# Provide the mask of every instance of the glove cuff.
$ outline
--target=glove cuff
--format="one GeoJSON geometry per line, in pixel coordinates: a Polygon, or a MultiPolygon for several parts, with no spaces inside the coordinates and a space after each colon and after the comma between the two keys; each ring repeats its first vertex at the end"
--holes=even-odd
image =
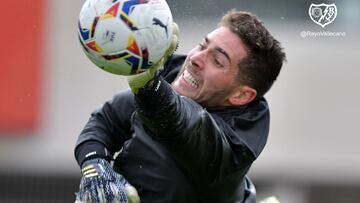
{"type": "Polygon", "coordinates": [[[151,81],[152,81],[156,72],[156,70],[148,70],[148,71],[141,73],[137,75],[131,76],[128,77],[128,83],[133,93],[137,94],[141,88],[143,88],[151,81]]]}
{"type": "Polygon", "coordinates": [[[91,158],[93,159],[88,159],[83,162],[82,167],[83,168],[87,166],[87,165],[94,164],[104,164],[104,162],[108,162],[109,164],[109,162],[102,158],[91,158]]]}
{"type": "Polygon", "coordinates": [[[142,73],[130,76],[127,77],[128,83],[133,93],[137,94],[138,93],[140,89],[145,87],[153,80],[157,73],[157,72],[163,68],[164,60],[164,58],[162,58],[152,67],[150,68],[146,71],[142,73]]]}
{"type": "Polygon", "coordinates": [[[78,163],[80,167],[82,167],[85,161],[93,159],[98,158],[104,159],[109,162],[112,160],[112,154],[108,151],[104,145],[98,142],[94,141],[91,141],[84,143],[77,147],[77,148],[75,151],[75,156],[78,163]]]}

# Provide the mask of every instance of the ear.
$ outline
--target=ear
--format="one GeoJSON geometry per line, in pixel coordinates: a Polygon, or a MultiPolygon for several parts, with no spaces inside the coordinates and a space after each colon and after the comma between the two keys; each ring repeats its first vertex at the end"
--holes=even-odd
{"type": "Polygon", "coordinates": [[[242,86],[238,88],[237,88],[234,93],[230,96],[228,100],[229,102],[232,106],[237,106],[244,105],[249,103],[255,99],[257,95],[257,91],[255,89],[248,86],[242,86]]]}

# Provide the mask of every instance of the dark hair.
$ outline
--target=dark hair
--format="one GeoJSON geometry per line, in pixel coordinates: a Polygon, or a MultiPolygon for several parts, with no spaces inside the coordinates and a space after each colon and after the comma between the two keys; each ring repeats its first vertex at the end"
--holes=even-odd
{"type": "Polygon", "coordinates": [[[257,91],[257,98],[261,97],[269,90],[276,79],[281,69],[283,62],[286,57],[280,44],[270,33],[259,19],[252,13],[242,11],[230,10],[221,20],[218,26],[224,26],[229,28],[233,33],[237,34],[246,46],[247,50],[247,57],[243,58],[239,63],[239,80],[240,84],[249,86],[253,88],[257,91]]]}

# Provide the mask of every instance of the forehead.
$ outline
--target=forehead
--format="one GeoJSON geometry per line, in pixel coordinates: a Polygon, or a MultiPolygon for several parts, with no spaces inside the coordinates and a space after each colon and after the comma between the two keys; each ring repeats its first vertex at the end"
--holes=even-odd
{"type": "Polygon", "coordinates": [[[223,26],[220,27],[214,30],[207,35],[207,39],[209,40],[210,45],[213,44],[213,45],[221,48],[225,51],[227,52],[227,53],[233,61],[238,61],[244,58],[247,54],[247,50],[245,45],[240,38],[228,28],[223,26]]]}

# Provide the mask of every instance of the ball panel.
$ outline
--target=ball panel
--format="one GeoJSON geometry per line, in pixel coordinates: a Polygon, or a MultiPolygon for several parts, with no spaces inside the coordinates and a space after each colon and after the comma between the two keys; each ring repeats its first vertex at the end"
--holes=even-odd
{"type": "Polygon", "coordinates": [[[146,5],[139,5],[135,7],[129,17],[134,20],[137,24],[139,30],[134,32],[137,39],[144,41],[144,46],[149,48],[149,62],[156,63],[162,57],[165,52],[171,41],[172,31],[172,16],[170,10],[165,2],[152,0],[146,5]],[[147,13],[149,15],[143,15],[143,13],[147,13]]]}
{"type": "Polygon", "coordinates": [[[132,75],[144,71],[159,60],[164,54],[171,42],[172,30],[172,17],[171,12],[165,0],[86,0],[81,10],[79,17],[79,29],[78,34],[83,49],[87,57],[96,65],[102,69],[111,73],[123,75],[132,75]]]}
{"type": "MultiPolygon", "coordinates": [[[[133,55],[127,51],[124,51],[124,52],[111,56],[112,58],[108,60],[106,65],[105,70],[112,73],[120,75],[129,75],[136,74],[139,69],[139,65],[141,61],[141,58],[133,55]],[[121,67],[123,68],[118,68],[121,67]]],[[[108,57],[110,56],[105,56],[108,57]]]]}
{"type": "Polygon", "coordinates": [[[122,51],[127,48],[128,44],[128,38],[132,35],[131,31],[122,21],[117,18],[113,17],[109,18],[100,18],[100,19],[98,23],[97,28],[94,34],[94,38],[99,46],[108,54],[113,54],[118,53],[122,51]]]}

